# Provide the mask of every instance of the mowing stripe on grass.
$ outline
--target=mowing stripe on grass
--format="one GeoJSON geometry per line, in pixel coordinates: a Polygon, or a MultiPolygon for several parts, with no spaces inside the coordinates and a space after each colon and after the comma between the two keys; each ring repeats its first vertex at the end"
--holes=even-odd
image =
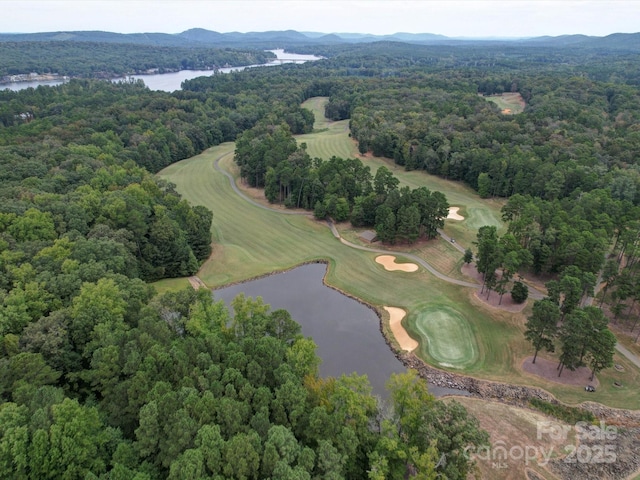
{"type": "Polygon", "coordinates": [[[496,226],[499,232],[503,228],[504,224],[498,216],[496,210],[485,207],[467,207],[468,217],[467,223],[468,227],[477,230],[481,227],[487,225],[492,226],[496,226]]]}
{"type": "Polygon", "coordinates": [[[426,349],[428,354],[442,366],[452,368],[464,368],[470,366],[477,360],[478,352],[475,337],[467,320],[461,313],[445,305],[429,305],[410,317],[409,322],[412,329],[416,331],[422,339],[421,348],[426,349]]]}

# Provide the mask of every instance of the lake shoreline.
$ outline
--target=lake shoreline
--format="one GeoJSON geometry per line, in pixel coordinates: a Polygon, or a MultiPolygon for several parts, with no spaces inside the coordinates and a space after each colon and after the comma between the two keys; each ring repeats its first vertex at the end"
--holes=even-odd
{"type": "MultiPolygon", "coordinates": [[[[318,259],[301,263],[286,269],[274,271],[248,279],[231,283],[212,289],[212,293],[231,286],[237,286],[288,272],[307,265],[322,264],[326,267],[322,277],[322,285],[357,302],[374,312],[378,320],[378,327],[384,341],[395,358],[407,369],[414,369],[429,385],[429,390],[436,398],[463,396],[467,396],[530,409],[530,400],[535,398],[554,404],[564,405],[565,404],[543,388],[526,385],[511,384],[477,378],[463,374],[451,372],[431,366],[413,352],[407,352],[401,349],[391,334],[388,322],[381,310],[361,299],[339,288],[327,283],[330,261],[323,259],[318,259]]],[[[583,402],[580,407],[593,413],[597,418],[622,425],[633,426],[640,426],[640,411],[620,409],[593,402],[583,402]]]]}
{"type": "MultiPolygon", "coordinates": [[[[210,76],[220,74],[238,72],[249,68],[262,67],[280,66],[286,63],[302,63],[319,60],[323,58],[314,55],[298,54],[291,52],[287,52],[283,49],[275,49],[266,51],[274,53],[277,57],[262,64],[254,64],[234,66],[226,65],[220,67],[216,66],[203,69],[163,69],[162,73],[150,70],[114,76],[99,73],[91,78],[116,82],[127,81],[131,79],[143,81],[149,89],[170,92],[181,90],[181,82],[202,76],[210,76]]],[[[72,79],[81,79],[86,77],[63,76],[56,73],[48,74],[29,73],[0,77],[0,90],[6,89],[13,91],[17,91],[31,87],[35,88],[40,85],[47,85],[52,82],[58,85],[65,83],[72,79]]]]}

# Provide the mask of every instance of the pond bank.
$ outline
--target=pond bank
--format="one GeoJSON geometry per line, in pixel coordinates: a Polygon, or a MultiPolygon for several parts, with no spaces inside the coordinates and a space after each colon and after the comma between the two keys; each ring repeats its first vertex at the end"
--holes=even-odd
{"type": "MultiPolygon", "coordinates": [[[[489,400],[493,400],[512,405],[530,409],[529,400],[535,398],[555,404],[563,404],[550,393],[540,388],[522,385],[515,385],[479,379],[437,369],[429,365],[412,353],[402,352],[396,352],[396,356],[406,367],[417,370],[420,376],[431,384],[448,388],[464,390],[471,396],[489,400]]],[[[640,411],[636,411],[612,408],[595,402],[583,402],[578,406],[592,413],[599,419],[611,424],[632,427],[640,427],[640,411]]]]}

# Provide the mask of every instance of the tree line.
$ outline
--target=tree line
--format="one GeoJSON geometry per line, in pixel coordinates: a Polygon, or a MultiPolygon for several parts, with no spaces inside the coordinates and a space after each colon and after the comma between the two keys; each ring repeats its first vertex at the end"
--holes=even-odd
{"type": "Polygon", "coordinates": [[[174,72],[181,70],[210,70],[226,66],[238,66],[263,64],[275,57],[272,52],[249,49],[232,48],[174,47],[93,42],[58,41],[38,42],[0,42],[0,77],[36,72],[40,74],[54,74],[82,78],[109,78],[144,73],[152,70],[158,73],[174,72]]]}
{"type": "MultiPolygon", "coordinates": [[[[263,122],[238,137],[234,158],[240,169],[241,178],[249,185],[264,189],[266,198],[272,203],[278,202],[292,208],[304,208],[313,211],[316,218],[321,219],[330,218],[338,222],[349,220],[355,227],[374,227],[380,240],[387,243],[402,241],[412,243],[419,238],[435,238],[444,224],[449,206],[445,196],[440,192],[432,192],[424,186],[413,190],[406,187],[399,188],[399,181],[388,168],[381,166],[373,177],[370,168],[357,159],[343,159],[335,156],[327,160],[318,158],[310,159],[304,143],[298,147],[287,124],[273,125],[263,122]]],[[[307,125],[312,127],[312,114],[307,125]]]]}
{"type": "Polygon", "coordinates": [[[471,468],[463,450],[468,445],[483,445],[488,437],[459,404],[434,400],[414,371],[391,377],[389,403],[382,404],[373,395],[365,377],[318,378],[318,362],[313,341],[300,335],[300,327],[285,310],[272,310],[260,301],[238,296],[233,302],[233,317],[222,302],[214,302],[209,290],[184,290],[153,297],[149,286],[117,278],[101,278],[95,283],[86,282],[69,306],[37,319],[19,334],[3,336],[0,383],[0,473],[3,478],[102,478],[106,479],[203,478],[221,479],[274,478],[287,479],[342,478],[402,479],[411,471],[430,478],[437,474],[464,479],[471,468]],[[445,454],[447,463],[438,461],[445,454]]]}

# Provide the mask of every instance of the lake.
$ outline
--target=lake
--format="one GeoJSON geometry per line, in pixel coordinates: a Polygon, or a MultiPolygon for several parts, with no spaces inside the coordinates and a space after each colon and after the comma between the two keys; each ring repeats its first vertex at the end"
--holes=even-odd
{"type": "MultiPolygon", "coordinates": [[[[184,70],[178,72],[161,74],[141,75],[132,75],[130,78],[143,80],[146,86],[153,90],[158,90],[170,92],[181,89],[181,85],[183,81],[203,76],[211,76],[215,74],[213,70],[184,70]]],[[[276,50],[269,50],[276,55],[278,60],[271,61],[266,64],[219,68],[218,73],[228,73],[240,71],[249,68],[276,66],[282,65],[284,63],[303,63],[307,61],[314,61],[322,58],[312,55],[308,55],[289,53],[281,49],[276,50]]]]}
{"type": "MultiPolygon", "coordinates": [[[[181,70],[183,71],[161,74],[139,75],[133,75],[126,78],[141,79],[149,89],[169,92],[180,90],[183,81],[203,76],[210,76],[214,75],[214,70],[181,70]]],[[[314,61],[323,58],[312,55],[299,54],[286,52],[281,49],[271,50],[276,55],[278,60],[275,60],[263,65],[253,65],[236,67],[220,68],[218,73],[229,73],[243,70],[247,68],[263,67],[268,66],[278,66],[284,63],[303,63],[307,61],[314,61]]],[[[45,85],[54,86],[63,83],[62,81],[35,81],[33,82],[19,82],[0,85],[0,89],[7,89],[16,91],[32,87],[35,88],[40,85],[45,85]]],[[[114,79],[116,82],[124,79],[114,79]]]]}
{"type": "MultiPolygon", "coordinates": [[[[365,305],[323,284],[323,278],[328,267],[324,264],[307,264],[295,269],[213,291],[214,300],[223,300],[227,305],[241,292],[248,297],[262,297],[265,304],[269,304],[272,310],[286,309],[301,326],[303,335],[312,338],[317,345],[317,354],[322,360],[320,367],[321,376],[338,376],[354,372],[367,375],[374,393],[384,398],[388,396],[385,385],[391,374],[405,372],[405,368],[388,346],[380,330],[380,321],[376,313],[365,305]]],[[[464,394],[460,391],[428,385],[430,392],[438,397],[447,394],[464,394]]]]}
{"type": "Polygon", "coordinates": [[[50,80],[48,81],[35,81],[17,82],[4,84],[0,84],[0,90],[6,89],[13,91],[17,91],[29,88],[36,88],[39,86],[56,86],[64,83],[64,80],[50,80]]]}

